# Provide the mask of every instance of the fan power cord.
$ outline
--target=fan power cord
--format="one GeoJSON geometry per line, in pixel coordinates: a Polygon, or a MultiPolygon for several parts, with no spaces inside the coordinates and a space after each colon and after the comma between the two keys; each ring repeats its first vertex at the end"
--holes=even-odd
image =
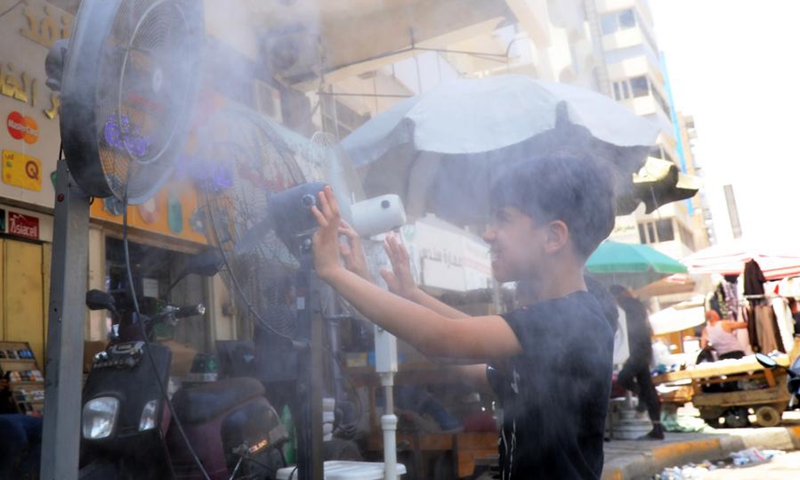
{"type": "Polygon", "coordinates": [[[211,480],[209,475],[191,444],[179,419],[176,414],[175,409],[169,397],[167,389],[160,377],[155,360],[149,347],[150,343],[144,324],[142,320],[134,283],[131,266],[128,237],[128,208],[127,183],[123,200],[123,220],[122,229],[124,254],[128,283],[139,325],[144,341],[147,347],[146,351],[152,368],[163,397],[171,415],[171,421],[174,422],[192,458],[199,469],[205,480],[211,480]]]}
{"type": "Polygon", "coordinates": [[[0,13],[0,18],[4,17],[12,11],[17,7],[26,1],[27,0],[20,0],[15,3],[15,4],[4,11],[0,13]]]}

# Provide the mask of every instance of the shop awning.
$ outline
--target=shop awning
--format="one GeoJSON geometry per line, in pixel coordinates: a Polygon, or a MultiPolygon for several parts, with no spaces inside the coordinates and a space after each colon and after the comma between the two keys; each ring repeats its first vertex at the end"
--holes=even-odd
{"type": "Polygon", "coordinates": [[[771,242],[755,241],[751,239],[740,238],[731,241],[712,246],[694,253],[681,260],[683,264],[687,266],[690,274],[707,274],[740,275],[746,262],[755,260],[768,280],[777,280],[792,276],[800,275],[800,248],[790,242],[783,244],[778,240],[771,242]]]}

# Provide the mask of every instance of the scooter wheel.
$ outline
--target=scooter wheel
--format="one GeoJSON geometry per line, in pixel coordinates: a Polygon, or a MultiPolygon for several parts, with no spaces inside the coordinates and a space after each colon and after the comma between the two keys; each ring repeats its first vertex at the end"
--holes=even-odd
{"type": "Polygon", "coordinates": [[[774,407],[765,405],[757,408],[755,412],[757,424],[762,427],[774,427],[780,424],[782,417],[781,413],[774,407]]]}

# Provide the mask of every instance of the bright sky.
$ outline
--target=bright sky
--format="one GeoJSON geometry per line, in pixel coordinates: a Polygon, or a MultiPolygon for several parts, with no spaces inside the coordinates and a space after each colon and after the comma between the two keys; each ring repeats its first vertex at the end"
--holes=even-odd
{"type": "Polygon", "coordinates": [[[705,187],[712,209],[719,242],[732,238],[722,186],[729,183],[734,186],[744,237],[766,240],[792,239],[800,247],[798,223],[800,215],[800,146],[800,27],[800,1],[788,0],[650,0],[658,43],[666,58],[677,110],[695,117],[698,138],[695,150],[696,160],[705,170],[705,187]]]}

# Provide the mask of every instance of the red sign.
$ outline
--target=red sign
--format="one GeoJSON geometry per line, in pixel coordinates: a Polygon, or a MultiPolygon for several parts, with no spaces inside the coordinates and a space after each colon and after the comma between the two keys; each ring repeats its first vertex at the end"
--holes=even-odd
{"type": "Polygon", "coordinates": [[[8,212],[8,217],[7,230],[8,234],[14,235],[26,238],[37,240],[39,239],[39,219],[36,217],[25,215],[14,212],[8,212]]]}
{"type": "Polygon", "coordinates": [[[16,139],[21,139],[29,144],[33,144],[37,142],[39,137],[39,129],[37,124],[34,119],[28,116],[24,116],[20,113],[16,111],[12,111],[7,118],[7,127],[10,135],[16,139]]]}

